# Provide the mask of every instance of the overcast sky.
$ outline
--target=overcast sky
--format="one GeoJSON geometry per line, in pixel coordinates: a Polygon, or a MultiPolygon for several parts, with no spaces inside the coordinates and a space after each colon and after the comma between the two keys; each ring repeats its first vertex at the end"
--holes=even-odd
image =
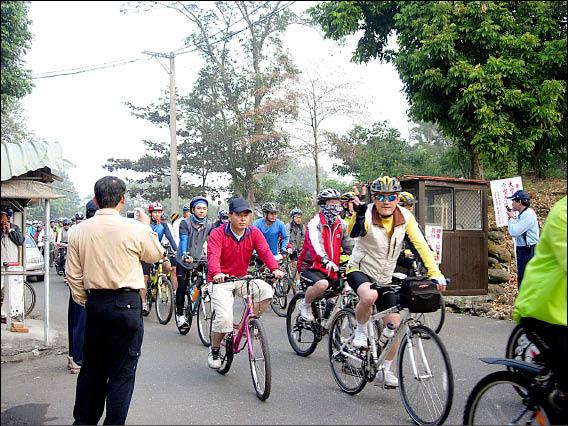
{"type": "MultiPolygon", "coordinates": [[[[62,145],[65,157],[77,166],[67,171],[81,197],[92,194],[94,182],[109,172],[101,167],[109,157],[135,159],[144,152],[142,138],[169,141],[169,129],[159,129],[145,121],[133,117],[123,102],[128,101],[141,106],[157,100],[169,86],[169,76],[156,60],[150,58],[132,64],[74,75],[34,80],[35,89],[22,100],[28,119],[28,127],[38,138],[58,142],[62,145]]],[[[182,47],[184,38],[194,30],[186,19],[174,11],[162,10],[124,14],[120,12],[121,2],[32,2],[30,6],[31,30],[33,37],[31,48],[26,57],[27,65],[34,75],[55,70],[62,70],[144,56],[142,50],[168,52],[182,47]]],[[[365,124],[385,119],[400,131],[403,137],[408,137],[409,127],[406,114],[408,106],[401,91],[402,85],[393,66],[374,61],[366,66],[349,63],[353,42],[344,47],[323,38],[317,31],[293,25],[286,34],[285,43],[295,64],[301,69],[324,73],[332,69],[350,81],[361,81],[352,93],[366,102],[365,124]]],[[[194,53],[176,56],[176,85],[180,94],[186,94],[190,91],[203,60],[194,53]]],[[[297,2],[291,8],[299,13],[306,8],[306,2],[297,2]]],[[[352,123],[345,123],[345,131],[351,127],[352,123]]]]}

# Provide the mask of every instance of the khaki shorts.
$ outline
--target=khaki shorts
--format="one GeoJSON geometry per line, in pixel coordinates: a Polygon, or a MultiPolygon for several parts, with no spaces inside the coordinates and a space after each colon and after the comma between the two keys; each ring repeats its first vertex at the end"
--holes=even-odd
{"type": "MultiPolygon", "coordinates": [[[[235,282],[219,283],[213,284],[211,295],[212,308],[215,312],[215,316],[212,326],[212,332],[229,332],[233,330],[233,308],[235,295],[241,297],[246,296],[246,281],[233,281],[235,282]]],[[[257,279],[251,281],[250,286],[254,304],[256,304],[263,300],[272,299],[273,291],[271,285],[262,280],[257,279]]]]}

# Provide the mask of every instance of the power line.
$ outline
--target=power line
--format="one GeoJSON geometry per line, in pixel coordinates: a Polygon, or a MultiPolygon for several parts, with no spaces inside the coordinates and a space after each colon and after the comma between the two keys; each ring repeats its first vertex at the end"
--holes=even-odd
{"type": "MultiPolygon", "coordinates": [[[[125,65],[143,60],[147,60],[150,58],[144,57],[139,57],[108,62],[100,64],[91,65],[68,69],[62,70],[57,70],[39,73],[31,77],[33,79],[41,79],[72,75],[88,72],[96,71],[125,65]]],[[[265,21],[281,11],[289,7],[297,1],[293,0],[278,8],[251,24],[255,26],[265,21]]],[[[213,45],[223,41],[227,41],[244,31],[248,28],[248,26],[239,30],[217,40],[213,41],[209,44],[213,45]]],[[[197,47],[189,50],[182,50],[187,47],[182,47],[177,49],[173,53],[177,53],[178,55],[195,52],[199,50],[197,47]]],[[[229,26],[227,29],[220,30],[211,37],[213,37],[225,31],[244,19],[243,17],[229,26]]],[[[250,13],[253,14],[260,9],[260,6],[250,13]]]]}

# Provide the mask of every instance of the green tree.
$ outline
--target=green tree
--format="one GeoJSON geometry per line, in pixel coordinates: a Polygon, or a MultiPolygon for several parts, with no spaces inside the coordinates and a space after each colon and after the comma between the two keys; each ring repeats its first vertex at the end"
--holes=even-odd
{"type": "Polygon", "coordinates": [[[0,3],[1,17],[1,54],[0,58],[1,104],[1,109],[3,113],[8,103],[18,99],[31,92],[33,86],[32,84],[30,71],[23,67],[23,58],[31,44],[32,35],[29,30],[29,26],[31,22],[28,18],[28,8],[29,2],[25,1],[4,1],[0,3]]]}
{"type": "MultiPolygon", "coordinates": [[[[64,196],[61,198],[50,200],[50,210],[51,218],[64,218],[62,217],[72,218],[78,212],[85,214],[86,201],[82,202],[77,192],[73,183],[65,171],[61,170],[52,172],[63,179],[61,182],[57,181],[51,183],[55,194],[64,196]]],[[[45,210],[43,202],[30,208],[27,213],[29,220],[39,220],[43,222],[45,218],[45,210]]]]}
{"type": "Polygon", "coordinates": [[[361,1],[357,1],[322,2],[311,9],[312,15],[327,37],[338,40],[362,30],[362,35],[352,57],[355,62],[366,62],[374,58],[394,64],[401,78],[410,106],[409,114],[413,119],[436,123],[445,136],[450,139],[459,151],[468,154],[471,178],[483,178],[483,163],[491,162],[505,173],[510,170],[511,159],[527,158],[532,169],[542,174],[542,158],[552,152],[559,152],[566,163],[565,136],[566,90],[566,58],[567,2],[543,1],[361,1]],[[394,50],[388,43],[390,34],[395,34],[399,48],[394,50]]]}
{"type": "Polygon", "coordinates": [[[286,88],[297,73],[282,45],[281,36],[295,15],[280,1],[238,1],[233,2],[216,2],[210,7],[206,8],[192,2],[155,2],[159,6],[172,9],[181,14],[190,21],[197,31],[188,37],[187,43],[196,47],[206,62],[196,85],[197,98],[207,107],[202,109],[203,120],[208,120],[219,140],[218,161],[232,179],[232,186],[237,195],[246,195],[250,202],[254,202],[255,175],[260,171],[276,171],[282,166],[290,139],[281,126],[282,119],[296,115],[296,96],[286,88]],[[236,23],[242,23],[244,29],[236,32],[236,23]],[[239,39],[233,39],[237,33],[239,39]]]}

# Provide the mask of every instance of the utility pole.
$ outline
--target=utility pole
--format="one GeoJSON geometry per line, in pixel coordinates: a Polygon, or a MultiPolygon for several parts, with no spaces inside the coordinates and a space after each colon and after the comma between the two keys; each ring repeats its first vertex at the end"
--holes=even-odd
{"type": "Polygon", "coordinates": [[[176,121],[176,105],[175,74],[175,55],[172,51],[168,54],[146,51],[141,53],[154,56],[170,76],[170,156],[171,178],[171,212],[178,212],[179,208],[177,161],[176,121]],[[161,63],[159,58],[169,58],[170,61],[169,70],[161,63]]]}

